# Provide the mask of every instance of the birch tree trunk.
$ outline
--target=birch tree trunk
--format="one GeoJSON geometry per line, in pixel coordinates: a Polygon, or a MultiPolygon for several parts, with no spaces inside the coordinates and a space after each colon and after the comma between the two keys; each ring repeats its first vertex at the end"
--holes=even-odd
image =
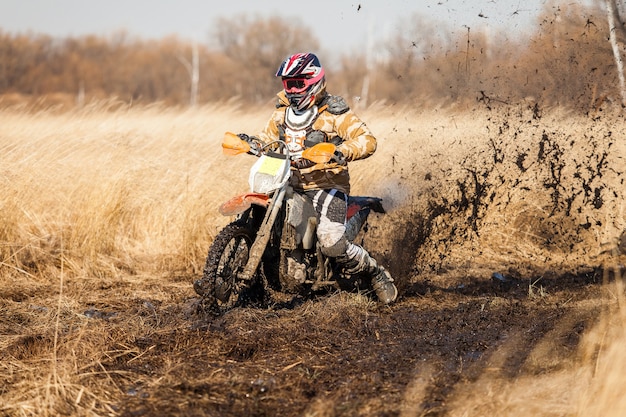
{"type": "MultiPolygon", "coordinates": [[[[611,250],[607,252],[612,256],[607,261],[612,265],[615,261],[615,255],[626,254],[623,242],[626,235],[626,200],[623,189],[619,186],[606,194],[606,204],[601,208],[603,215],[603,226],[600,230],[599,236],[600,246],[611,250]]],[[[621,101],[623,107],[626,103],[624,80],[623,63],[617,37],[618,32],[623,43],[624,39],[624,29],[618,12],[616,0],[605,0],[610,33],[609,37],[617,67],[620,85],[621,101]]],[[[626,157],[624,144],[618,143],[608,154],[607,164],[616,167],[606,180],[606,184],[620,184],[620,170],[626,157]]]]}
{"type": "Polygon", "coordinates": [[[198,45],[194,42],[192,46],[192,59],[190,63],[185,57],[179,55],[178,58],[181,63],[186,69],[189,75],[190,79],[190,106],[194,107],[197,103],[197,99],[199,79],[199,60],[198,45]]]}
{"type": "Polygon", "coordinates": [[[199,60],[198,45],[194,41],[192,49],[192,62],[191,81],[191,85],[190,104],[193,108],[197,103],[197,101],[199,78],[199,60]]]}
{"type": "MultiPolygon", "coordinates": [[[[618,23],[620,23],[616,1],[617,0],[606,0],[607,15],[609,28],[609,37],[618,73],[620,94],[621,94],[621,103],[623,107],[626,106],[626,84],[624,76],[623,60],[622,59],[616,34],[616,19],[618,23]]],[[[619,28],[622,28],[621,23],[619,28]]]]}

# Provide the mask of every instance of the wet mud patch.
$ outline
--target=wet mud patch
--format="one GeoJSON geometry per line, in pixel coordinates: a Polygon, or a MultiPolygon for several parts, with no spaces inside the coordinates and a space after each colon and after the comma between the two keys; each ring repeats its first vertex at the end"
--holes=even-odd
{"type": "MultiPolygon", "coordinates": [[[[236,309],[209,321],[190,315],[183,322],[172,318],[173,325],[128,341],[134,353],[102,364],[112,375],[119,375],[116,382],[125,392],[114,405],[121,415],[192,415],[225,416],[300,415],[315,414],[333,416],[380,415],[398,415],[408,407],[425,415],[448,415],[450,402],[459,394],[458,389],[488,376],[514,382],[517,377],[558,372],[575,366],[582,335],[598,321],[607,298],[600,271],[592,271],[578,275],[542,277],[543,290],[532,293],[529,282],[514,277],[505,285],[492,278],[464,278],[464,285],[446,285],[447,280],[436,277],[408,287],[400,301],[391,307],[381,307],[362,294],[339,293],[304,302],[292,308],[236,309]]],[[[160,309],[160,314],[184,316],[185,312],[169,308],[169,313],[160,309]]]]}

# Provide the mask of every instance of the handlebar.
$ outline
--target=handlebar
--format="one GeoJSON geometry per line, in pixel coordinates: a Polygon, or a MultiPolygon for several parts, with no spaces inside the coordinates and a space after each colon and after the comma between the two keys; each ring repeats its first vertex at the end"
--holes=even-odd
{"type": "MultiPolygon", "coordinates": [[[[222,148],[224,153],[228,155],[237,155],[243,153],[250,153],[259,156],[265,153],[268,148],[275,144],[279,144],[279,146],[289,159],[289,151],[285,142],[281,140],[277,140],[264,145],[258,150],[252,148],[249,142],[242,139],[237,135],[231,132],[226,132],[222,141],[222,148]]],[[[316,163],[326,163],[331,161],[336,150],[336,146],[332,143],[322,142],[304,150],[301,157],[316,163]]]]}

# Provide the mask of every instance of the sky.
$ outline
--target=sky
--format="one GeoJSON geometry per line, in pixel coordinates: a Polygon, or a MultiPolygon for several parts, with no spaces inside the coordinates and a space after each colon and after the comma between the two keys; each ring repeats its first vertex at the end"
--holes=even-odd
{"type": "Polygon", "coordinates": [[[213,23],[220,17],[230,18],[243,14],[253,17],[265,17],[276,15],[301,23],[311,30],[321,45],[321,50],[338,55],[366,46],[368,39],[382,40],[402,30],[412,16],[418,14],[433,22],[442,22],[449,32],[484,29],[493,30],[507,29],[514,36],[529,32],[548,0],[318,0],[312,1],[264,0],[6,0],[0,0],[0,31],[12,34],[46,34],[55,37],[76,37],[89,34],[105,36],[121,31],[143,39],[157,39],[172,35],[184,39],[210,44],[213,23]]]}

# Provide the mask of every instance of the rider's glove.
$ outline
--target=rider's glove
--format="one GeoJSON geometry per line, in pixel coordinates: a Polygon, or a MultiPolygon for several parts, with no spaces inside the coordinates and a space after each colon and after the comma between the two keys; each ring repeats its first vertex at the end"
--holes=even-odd
{"type": "Polygon", "coordinates": [[[259,154],[261,149],[261,145],[258,139],[254,137],[250,137],[250,136],[244,133],[240,133],[236,135],[241,139],[245,141],[249,144],[251,149],[248,153],[253,155],[257,155],[259,154]]]}
{"type": "Polygon", "coordinates": [[[299,158],[299,159],[291,161],[291,166],[296,168],[299,169],[305,169],[314,166],[316,163],[307,159],[303,158],[299,158]]]}
{"type": "Polygon", "coordinates": [[[347,161],[346,161],[345,157],[341,151],[337,150],[335,150],[335,151],[332,157],[331,156],[331,161],[336,163],[339,165],[347,165],[347,161]]]}

